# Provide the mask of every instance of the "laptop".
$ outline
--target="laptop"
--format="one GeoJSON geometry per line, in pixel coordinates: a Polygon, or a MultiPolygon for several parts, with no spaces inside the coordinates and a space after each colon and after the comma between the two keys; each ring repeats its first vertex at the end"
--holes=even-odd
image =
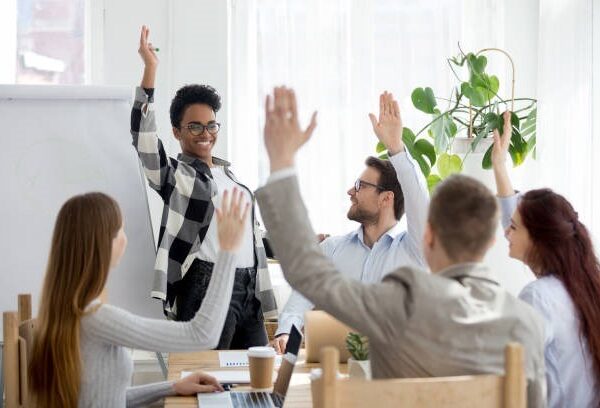
{"type": "Polygon", "coordinates": [[[330,346],[336,347],[339,352],[339,362],[346,363],[350,355],[346,347],[346,338],[349,332],[355,331],[325,312],[317,310],[305,311],[304,326],[306,355],[306,363],[318,363],[320,359],[320,352],[323,347],[330,346]]]}
{"type": "Polygon", "coordinates": [[[302,336],[299,330],[294,326],[292,327],[280,368],[272,392],[236,391],[231,391],[219,393],[198,393],[198,406],[202,408],[215,408],[219,407],[240,408],[278,408],[283,407],[284,400],[287,392],[302,340],[302,336]]]}

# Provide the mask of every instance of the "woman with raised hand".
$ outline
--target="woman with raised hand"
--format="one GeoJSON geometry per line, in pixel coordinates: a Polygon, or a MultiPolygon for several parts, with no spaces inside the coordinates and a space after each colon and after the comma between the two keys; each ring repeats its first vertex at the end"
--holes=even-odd
{"type": "Polygon", "coordinates": [[[579,221],[577,212],[564,197],[547,188],[533,190],[518,195],[513,188],[508,173],[506,162],[512,132],[510,112],[504,112],[503,134],[494,129],[494,144],[492,152],[492,161],[502,213],[502,220],[509,246],[509,256],[522,261],[531,269],[537,278],[523,289],[519,297],[528,303],[540,313],[545,322],[545,358],[549,407],[600,407],[600,268],[587,228],[579,221]]]}
{"type": "Polygon", "coordinates": [[[125,250],[127,240],[119,207],[112,198],[102,193],[91,193],[75,196],[63,205],[56,220],[37,321],[37,328],[29,370],[33,406],[49,408],[100,407],[129,407],[142,406],[169,395],[192,395],[197,393],[223,391],[215,378],[200,372],[175,382],[168,381],[129,388],[133,366],[128,348],[169,352],[183,352],[214,348],[219,340],[227,312],[232,290],[235,271],[235,253],[243,238],[243,231],[250,205],[244,204],[242,195],[234,188],[230,203],[226,190],[223,195],[221,210],[216,210],[218,225],[218,237],[221,249],[204,301],[193,319],[187,322],[179,322],[144,318],[99,301],[111,269],[117,265],[125,250]]]}

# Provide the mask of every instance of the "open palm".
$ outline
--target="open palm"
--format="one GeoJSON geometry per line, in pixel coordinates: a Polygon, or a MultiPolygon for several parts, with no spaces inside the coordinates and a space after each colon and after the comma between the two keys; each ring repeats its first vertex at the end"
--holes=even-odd
{"type": "Polygon", "coordinates": [[[403,150],[404,146],[402,138],[403,127],[398,102],[394,99],[392,94],[385,91],[380,97],[380,107],[379,118],[370,112],[369,117],[372,123],[374,132],[378,138],[386,147],[391,155],[403,150]]]}

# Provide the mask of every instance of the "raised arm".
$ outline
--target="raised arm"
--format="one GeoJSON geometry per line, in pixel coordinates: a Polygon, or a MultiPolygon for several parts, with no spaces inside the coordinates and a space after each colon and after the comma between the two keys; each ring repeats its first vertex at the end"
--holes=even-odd
{"type": "Polygon", "coordinates": [[[142,88],[153,89],[155,85],[156,70],[159,62],[153,46],[151,42],[149,42],[149,28],[144,25],[141,30],[140,43],[138,51],[144,63],[144,70],[141,85],[142,88]]]}
{"type": "Polygon", "coordinates": [[[271,163],[272,179],[266,186],[258,190],[256,195],[261,207],[265,224],[273,240],[274,249],[280,261],[285,276],[289,283],[317,307],[327,312],[356,330],[370,337],[374,342],[383,341],[392,337],[391,333],[396,331],[403,316],[404,307],[400,306],[406,299],[395,286],[385,282],[380,284],[366,285],[343,276],[319,248],[300,193],[297,178],[292,176],[273,181],[276,172],[293,166],[295,153],[309,138],[316,124],[313,119],[310,126],[304,131],[300,129],[297,119],[296,103],[293,91],[276,87],[274,107],[267,98],[267,118],[265,126],[265,142],[271,163]],[[398,300],[393,305],[380,299],[394,297],[398,300]]]}
{"type": "Polygon", "coordinates": [[[152,45],[148,42],[149,30],[145,25],[141,30],[139,47],[138,51],[144,63],[144,71],[141,86],[136,89],[135,100],[132,108],[130,122],[132,142],[138,154],[145,174],[151,187],[159,193],[165,202],[169,189],[165,189],[169,174],[173,171],[161,141],[158,137],[154,109],[154,91],[156,71],[159,62],[152,45]]]}
{"type": "Polygon", "coordinates": [[[406,150],[402,140],[403,126],[399,106],[392,94],[387,91],[380,95],[380,110],[378,118],[370,112],[369,117],[373,126],[374,132],[380,141],[388,150],[390,161],[394,167],[403,192],[407,225],[407,244],[412,255],[422,266],[426,267],[421,244],[426,222],[429,203],[429,194],[424,176],[406,150]]]}
{"type": "Polygon", "coordinates": [[[501,135],[496,128],[493,131],[494,142],[492,150],[492,162],[496,185],[501,211],[501,220],[503,228],[507,228],[510,223],[511,217],[517,206],[517,196],[510,179],[507,166],[508,151],[510,143],[512,130],[511,119],[511,112],[507,111],[503,114],[504,121],[501,135]]]}
{"type": "Polygon", "coordinates": [[[235,252],[239,248],[243,235],[244,223],[248,215],[249,204],[242,204],[243,196],[234,189],[231,206],[229,205],[228,192],[224,192],[222,208],[216,210],[219,242],[221,247],[205,297],[194,319],[188,322],[180,322],[143,318],[113,306],[105,305],[87,317],[86,328],[94,338],[111,344],[146,350],[176,352],[191,351],[215,348],[221,334],[231,297],[235,270],[235,252]]]}
{"type": "Polygon", "coordinates": [[[515,194],[508,172],[506,161],[507,161],[508,151],[510,143],[512,130],[511,119],[511,112],[507,111],[503,114],[504,121],[502,134],[499,133],[497,129],[493,129],[493,134],[494,142],[492,150],[492,162],[494,174],[496,182],[497,192],[498,197],[507,197],[515,194]]]}

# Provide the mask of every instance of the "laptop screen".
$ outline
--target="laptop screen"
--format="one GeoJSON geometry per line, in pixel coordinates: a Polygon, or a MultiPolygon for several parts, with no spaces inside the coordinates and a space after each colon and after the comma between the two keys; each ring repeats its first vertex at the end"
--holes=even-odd
{"type": "Polygon", "coordinates": [[[292,326],[285,351],[285,353],[282,358],[282,363],[280,368],[274,385],[273,392],[284,398],[287,392],[297,358],[302,340],[302,335],[298,329],[293,325],[292,326]]]}
{"type": "Polygon", "coordinates": [[[286,347],[284,355],[291,354],[297,356],[299,351],[302,340],[302,335],[295,325],[292,326],[286,347]]]}

